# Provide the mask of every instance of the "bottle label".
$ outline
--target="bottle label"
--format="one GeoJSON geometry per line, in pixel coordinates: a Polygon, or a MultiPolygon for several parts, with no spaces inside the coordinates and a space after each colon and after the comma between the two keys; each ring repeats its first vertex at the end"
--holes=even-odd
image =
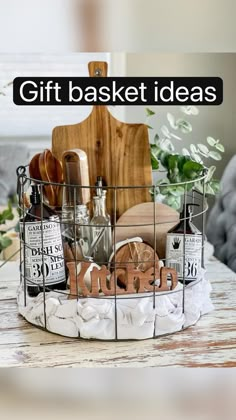
{"type": "Polygon", "coordinates": [[[202,235],[195,235],[185,234],[185,258],[184,255],[184,235],[177,233],[167,233],[166,252],[166,266],[173,268],[177,271],[179,279],[183,279],[183,265],[185,269],[184,273],[186,280],[196,280],[199,271],[201,267],[202,249],[202,235]]]}
{"type": "MultiPolygon", "coordinates": [[[[25,274],[27,286],[43,286],[43,273],[45,278],[45,286],[57,284],[65,280],[65,271],[63,247],[59,219],[58,217],[58,221],[45,221],[31,222],[25,222],[25,274]]],[[[21,221],[21,230],[23,233],[23,224],[21,221]]]]}

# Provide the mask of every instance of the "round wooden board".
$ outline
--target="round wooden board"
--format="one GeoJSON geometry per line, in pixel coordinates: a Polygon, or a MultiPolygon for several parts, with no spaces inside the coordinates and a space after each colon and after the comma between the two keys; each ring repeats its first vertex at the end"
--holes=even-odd
{"type": "MultiPolygon", "coordinates": [[[[128,270],[131,266],[132,261],[134,266],[138,270],[144,272],[150,268],[156,266],[156,273],[158,277],[159,260],[158,255],[154,253],[154,249],[148,244],[141,242],[131,242],[124,245],[116,251],[116,253],[111,262],[111,270],[115,269],[114,268],[114,260],[115,262],[117,270],[121,269],[128,270]]],[[[124,274],[119,275],[119,272],[117,276],[118,281],[118,285],[121,287],[126,285],[125,278],[124,274]]]]}
{"type": "Polygon", "coordinates": [[[129,264],[129,263],[133,262],[135,267],[141,271],[146,271],[154,265],[154,260],[156,260],[157,265],[159,260],[157,253],[155,258],[154,248],[148,244],[140,242],[131,242],[124,245],[116,251],[115,255],[111,261],[111,269],[115,260],[116,264],[116,268],[121,268],[125,269],[129,264]]]}
{"type": "Polygon", "coordinates": [[[155,212],[156,230],[154,227],[154,203],[148,202],[150,203],[142,203],[130,208],[118,219],[115,234],[116,238],[116,242],[130,238],[139,236],[147,243],[154,247],[155,229],[156,231],[156,250],[159,258],[165,258],[166,235],[169,229],[170,229],[178,223],[179,219],[179,213],[168,206],[160,203],[155,203],[155,212]],[[148,226],[139,226],[144,224],[151,224],[148,226]]]}

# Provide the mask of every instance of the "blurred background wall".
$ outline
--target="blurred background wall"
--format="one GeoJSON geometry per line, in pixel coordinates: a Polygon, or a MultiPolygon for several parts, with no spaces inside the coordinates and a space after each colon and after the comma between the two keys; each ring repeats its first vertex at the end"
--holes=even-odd
{"type": "Polygon", "coordinates": [[[57,52],[70,51],[75,49],[74,36],[73,19],[71,7],[71,0],[34,0],[33,2],[30,0],[0,0],[0,51],[3,53],[14,53],[57,52]]]}
{"type": "Polygon", "coordinates": [[[236,32],[235,17],[236,7],[235,0],[200,0],[196,2],[187,0],[121,0],[117,1],[105,0],[32,0],[0,0],[0,14],[1,18],[0,33],[0,52],[32,52],[99,51],[117,51],[182,52],[235,51],[235,44],[236,32]]]}

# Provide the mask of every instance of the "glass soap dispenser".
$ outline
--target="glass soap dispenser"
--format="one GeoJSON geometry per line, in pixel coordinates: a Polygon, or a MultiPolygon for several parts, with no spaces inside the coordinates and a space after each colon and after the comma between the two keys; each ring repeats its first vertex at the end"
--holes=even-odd
{"type": "Polygon", "coordinates": [[[112,235],[110,215],[107,213],[106,206],[106,191],[102,190],[102,188],[97,188],[96,192],[100,194],[93,197],[93,217],[91,221],[92,239],[92,245],[93,251],[92,255],[96,263],[101,264],[106,264],[112,251],[112,235]]]}
{"type": "Polygon", "coordinates": [[[62,235],[64,246],[65,257],[67,262],[75,259],[80,260],[89,255],[89,251],[91,243],[90,220],[88,209],[85,204],[79,204],[68,202],[65,198],[66,194],[64,194],[64,197],[62,209],[62,235]]]}
{"type": "Polygon", "coordinates": [[[89,176],[89,172],[87,155],[82,149],[71,149],[64,152],[62,156],[62,161],[65,184],[63,187],[62,223],[62,233],[64,245],[64,250],[66,262],[75,260],[80,261],[88,258],[90,250],[90,241],[91,237],[90,226],[90,218],[87,206],[90,200],[89,176]]]}
{"type": "Polygon", "coordinates": [[[187,203],[180,214],[180,222],[167,232],[166,251],[166,266],[176,269],[178,274],[178,278],[181,282],[185,281],[185,285],[193,281],[196,280],[202,264],[202,232],[192,223],[193,206],[198,206],[198,204],[192,203],[187,203]]]}

